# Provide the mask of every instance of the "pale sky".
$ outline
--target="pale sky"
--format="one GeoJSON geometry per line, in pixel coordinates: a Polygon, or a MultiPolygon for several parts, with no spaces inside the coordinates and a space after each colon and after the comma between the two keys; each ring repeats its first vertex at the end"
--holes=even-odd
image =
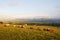
{"type": "Polygon", "coordinates": [[[8,17],[15,18],[24,18],[37,17],[42,17],[55,18],[60,18],[60,0],[0,0],[0,18],[10,18],[8,17]]]}

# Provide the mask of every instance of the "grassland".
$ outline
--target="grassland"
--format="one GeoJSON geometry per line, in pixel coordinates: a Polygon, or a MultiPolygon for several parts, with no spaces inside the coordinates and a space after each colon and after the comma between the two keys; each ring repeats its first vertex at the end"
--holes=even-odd
{"type": "Polygon", "coordinates": [[[17,28],[17,27],[14,27],[11,25],[9,27],[5,27],[3,25],[0,25],[0,40],[60,40],[60,27],[54,27],[54,26],[31,26],[31,25],[27,26],[23,28],[17,28]],[[43,28],[51,28],[54,29],[54,32],[44,31],[43,28]],[[32,27],[33,29],[30,29],[30,27],[32,27]],[[38,29],[38,28],[40,28],[38,29]],[[40,30],[39,30],[40,29],[40,30]]]}

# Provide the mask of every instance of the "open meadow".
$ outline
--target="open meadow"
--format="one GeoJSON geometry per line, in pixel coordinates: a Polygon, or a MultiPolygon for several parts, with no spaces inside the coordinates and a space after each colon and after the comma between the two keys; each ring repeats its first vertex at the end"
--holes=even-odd
{"type": "Polygon", "coordinates": [[[60,40],[60,0],[0,0],[0,40],[60,40]]]}
{"type": "Polygon", "coordinates": [[[24,25],[24,27],[21,27],[15,26],[12,24],[8,26],[7,26],[4,24],[0,24],[0,40],[60,40],[60,27],[48,26],[42,26],[30,25],[24,25]],[[48,29],[51,28],[50,30],[48,29]],[[49,30],[46,30],[47,29],[49,30]]]}

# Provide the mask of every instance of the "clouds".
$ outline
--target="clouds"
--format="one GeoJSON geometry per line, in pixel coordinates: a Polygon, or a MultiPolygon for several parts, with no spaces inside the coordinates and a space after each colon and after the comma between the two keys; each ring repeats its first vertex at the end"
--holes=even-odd
{"type": "Polygon", "coordinates": [[[60,16],[60,4],[57,4],[55,7],[55,11],[53,12],[55,17],[60,18],[59,14],[60,16]]]}
{"type": "Polygon", "coordinates": [[[39,14],[35,13],[24,13],[26,14],[22,13],[18,13],[8,12],[0,12],[0,18],[33,18],[38,17],[43,18],[41,17],[46,18],[50,18],[50,15],[41,13],[42,14],[37,13],[39,14]]]}
{"type": "Polygon", "coordinates": [[[0,0],[1,2],[0,3],[0,7],[9,7],[20,6],[22,4],[20,0],[0,0]]]}
{"type": "Polygon", "coordinates": [[[21,1],[19,0],[11,0],[9,1],[8,2],[8,6],[20,6],[21,5],[21,1]]]}
{"type": "MultiPolygon", "coordinates": [[[[58,0],[48,0],[50,1],[46,0],[47,1],[43,0],[0,0],[0,16],[3,17],[1,16],[6,17],[10,17],[19,18],[17,17],[21,18],[32,17],[30,18],[35,17],[49,17],[50,18],[55,17],[60,17],[59,14],[60,16],[60,13],[57,12],[59,8],[54,8],[56,4],[59,4],[60,1],[58,0]]],[[[60,6],[58,6],[58,7],[59,7],[60,6]]],[[[59,10],[59,12],[60,12],[60,11],[59,10]]]]}

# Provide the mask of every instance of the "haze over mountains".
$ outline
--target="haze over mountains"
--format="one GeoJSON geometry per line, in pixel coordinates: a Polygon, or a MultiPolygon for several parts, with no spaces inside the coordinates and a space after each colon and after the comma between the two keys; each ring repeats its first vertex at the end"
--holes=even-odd
{"type": "Polygon", "coordinates": [[[17,19],[14,21],[20,22],[18,21],[23,22],[43,22],[54,23],[60,23],[60,19],[57,19],[53,18],[55,19],[49,18],[35,18],[31,19],[17,19]]]}
{"type": "Polygon", "coordinates": [[[60,18],[44,18],[37,17],[33,18],[4,18],[0,19],[0,21],[12,22],[45,22],[48,23],[46,22],[51,23],[60,23],[60,18]]]}

